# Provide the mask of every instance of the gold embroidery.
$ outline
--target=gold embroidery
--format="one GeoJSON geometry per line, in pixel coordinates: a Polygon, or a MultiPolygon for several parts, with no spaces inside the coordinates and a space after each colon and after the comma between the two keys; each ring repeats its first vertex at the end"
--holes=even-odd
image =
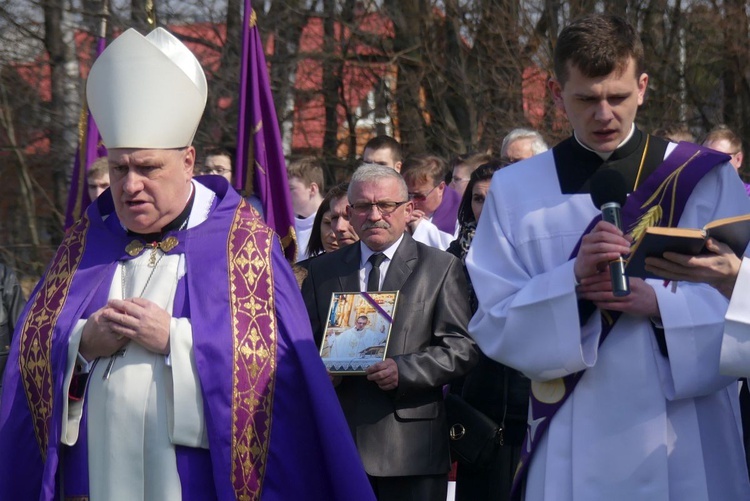
{"type": "MultiPolygon", "coordinates": [[[[669,196],[669,201],[670,205],[669,210],[668,219],[663,226],[674,226],[674,210],[676,202],[677,191],[676,187],[680,176],[683,171],[701,152],[699,151],[692,155],[689,159],[671,173],[665,179],[657,188],[641,207],[641,210],[653,205],[661,206],[665,198],[669,196]]],[[[640,217],[632,227],[630,233],[636,243],[637,243],[636,233],[640,238],[647,227],[656,225],[662,223],[663,214],[661,208],[657,211],[651,212],[652,206],[644,215],[640,217]]]]}
{"type": "Polygon", "coordinates": [[[646,230],[646,229],[655,225],[661,220],[663,213],[662,209],[660,205],[655,205],[639,217],[635,225],[630,233],[634,242],[639,242],[646,230]]]}
{"type": "Polygon", "coordinates": [[[234,348],[232,403],[232,481],[237,499],[259,499],[269,448],[276,366],[277,328],[275,314],[271,252],[275,236],[268,228],[260,224],[257,218],[247,217],[242,204],[235,214],[229,237],[229,277],[231,289],[232,329],[234,348]],[[258,377],[269,379],[266,385],[254,384],[258,377]],[[251,382],[240,383],[249,377],[251,382]]]}
{"type": "Polygon", "coordinates": [[[132,257],[138,256],[147,246],[153,250],[152,255],[154,254],[157,247],[161,249],[165,254],[177,246],[179,242],[177,238],[173,236],[170,236],[160,242],[156,242],[145,244],[138,240],[131,241],[125,248],[126,252],[132,257]]]}
{"type": "Polygon", "coordinates": [[[52,415],[54,381],[52,373],[52,346],[53,330],[66,301],[73,277],[82,258],[89,222],[88,217],[84,216],[80,223],[75,227],[57,250],[53,263],[36,295],[31,299],[33,315],[28,314],[20,331],[19,371],[32,418],[34,431],[43,461],[45,462],[49,436],[49,425],[52,415]]]}

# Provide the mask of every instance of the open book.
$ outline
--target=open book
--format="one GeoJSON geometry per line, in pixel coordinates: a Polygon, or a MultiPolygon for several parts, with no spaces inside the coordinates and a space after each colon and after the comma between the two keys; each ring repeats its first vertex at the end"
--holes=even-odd
{"type": "Polygon", "coordinates": [[[659,278],[645,271],[645,257],[661,257],[663,253],[668,251],[691,255],[697,255],[705,251],[705,242],[710,237],[729,246],[739,258],[743,255],[750,240],[750,214],[714,220],[701,229],[670,227],[649,227],[639,242],[632,247],[625,269],[626,275],[644,278],[659,278]]]}

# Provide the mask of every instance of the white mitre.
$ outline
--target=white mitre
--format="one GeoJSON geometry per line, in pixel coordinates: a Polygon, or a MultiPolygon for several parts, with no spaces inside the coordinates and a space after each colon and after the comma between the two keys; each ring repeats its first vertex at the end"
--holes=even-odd
{"type": "Polygon", "coordinates": [[[204,72],[194,54],[180,41],[164,29],[157,28],[145,37],[131,28],[115,39],[97,59],[91,68],[87,83],[87,102],[107,149],[122,148],[157,149],[183,148],[191,144],[200,121],[207,101],[207,85],[204,72]]]}

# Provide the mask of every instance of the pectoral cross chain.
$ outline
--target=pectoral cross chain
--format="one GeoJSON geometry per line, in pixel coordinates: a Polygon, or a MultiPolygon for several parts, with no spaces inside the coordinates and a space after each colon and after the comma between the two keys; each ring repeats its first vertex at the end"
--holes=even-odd
{"type": "Polygon", "coordinates": [[[125,352],[124,347],[111,355],[110,359],[104,372],[102,378],[104,380],[108,380],[112,370],[116,358],[124,356],[125,352]]]}

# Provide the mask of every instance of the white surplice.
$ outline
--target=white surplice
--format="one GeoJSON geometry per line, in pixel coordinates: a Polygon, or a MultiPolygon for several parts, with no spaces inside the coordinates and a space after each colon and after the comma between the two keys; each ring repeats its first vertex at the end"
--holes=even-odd
{"type": "MultiPolygon", "coordinates": [[[[189,319],[173,317],[170,322],[170,355],[166,356],[149,351],[134,342],[127,343],[123,356],[115,357],[109,377],[105,378],[107,368],[113,358],[101,357],[90,371],[87,394],[87,427],[90,500],[95,501],[180,500],[182,496],[175,454],[175,445],[208,448],[201,391],[192,350],[192,329],[189,319]]],[[[141,255],[131,260],[118,263],[109,291],[109,299],[142,297],[150,300],[171,314],[178,282],[185,273],[184,254],[166,255],[156,250],[156,267],[150,265],[151,250],[147,248],[141,255]]],[[[83,403],[69,401],[63,415],[62,440],[67,445],[74,445],[78,439],[83,403]]],[[[200,184],[192,183],[197,192],[187,227],[191,228],[206,219],[214,194],[200,184]]],[[[81,319],[70,338],[65,388],[69,387],[85,321],[81,319]]]]}
{"type": "Polygon", "coordinates": [[[745,257],[742,262],[740,270],[730,301],[726,316],[725,329],[721,350],[721,370],[723,374],[739,377],[750,377],[750,258],[745,257]]]}
{"type": "MultiPolygon", "coordinates": [[[[584,230],[598,212],[588,194],[562,195],[551,150],[496,172],[466,261],[480,305],[469,330],[482,351],[494,359],[526,373],[533,381],[545,381],[586,370],[576,389],[555,416],[533,456],[527,480],[526,501],[716,501],[750,499],[750,490],[742,447],[735,380],[719,375],[719,356],[727,301],[706,285],[679,283],[674,291],[656,279],[646,281],[656,292],[669,353],[668,359],[660,354],[650,319],[623,314],[600,348],[601,318],[597,311],[580,327],[571,253],[584,230]]],[[[692,192],[679,226],[700,227],[710,220],[750,212],[750,203],[735,171],[727,164],[710,171],[692,192]]]]}
{"type": "Polygon", "coordinates": [[[330,358],[335,359],[356,358],[366,349],[381,344],[385,343],[385,336],[377,333],[376,331],[369,329],[363,329],[363,331],[358,331],[354,328],[350,328],[339,335],[334,340],[330,350],[330,358]]]}
{"type": "Polygon", "coordinates": [[[446,250],[452,241],[456,239],[458,235],[459,227],[458,222],[453,234],[448,233],[441,230],[433,224],[431,218],[423,218],[419,223],[412,235],[415,241],[420,242],[426,245],[442,250],[446,250]]]}

